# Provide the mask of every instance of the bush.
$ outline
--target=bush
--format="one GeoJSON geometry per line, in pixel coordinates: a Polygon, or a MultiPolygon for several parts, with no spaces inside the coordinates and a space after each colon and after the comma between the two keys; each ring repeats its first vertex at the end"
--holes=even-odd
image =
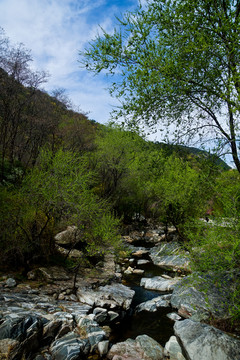
{"type": "Polygon", "coordinates": [[[54,154],[49,151],[42,151],[38,164],[25,178],[20,189],[11,191],[2,187],[1,196],[2,207],[1,212],[3,220],[1,246],[8,261],[18,255],[18,264],[22,264],[26,267],[29,262],[35,261],[37,257],[46,259],[53,254],[54,248],[53,235],[57,228],[69,225],[74,225],[78,227],[81,233],[81,238],[85,246],[86,253],[91,256],[100,251],[105,251],[109,247],[117,244],[119,240],[117,233],[118,222],[111,214],[108,204],[91,191],[91,174],[86,168],[84,159],[71,152],[60,150],[54,154]]]}

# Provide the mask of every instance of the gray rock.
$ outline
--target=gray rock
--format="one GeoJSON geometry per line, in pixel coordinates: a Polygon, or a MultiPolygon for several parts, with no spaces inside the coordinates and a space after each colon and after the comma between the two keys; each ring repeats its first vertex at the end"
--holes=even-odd
{"type": "Polygon", "coordinates": [[[55,247],[58,252],[65,256],[68,256],[69,258],[78,259],[78,258],[82,258],[83,254],[84,253],[79,250],[75,249],[71,249],[71,251],[70,251],[59,245],[56,245],[55,247]]]}
{"type": "Polygon", "coordinates": [[[197,276],[195,274],[187,276],[183,279],[175,286],[171,299],[171,303],[172,307],[179,309],[179,314],[185,317],[194,316],[194,320],[198,321],[203,320],[208,318],[211,312],[216,318],[225,318],[228,314],[228,307],[230,303],[229,295],[231,294],[231,288],[230,283],[223,278],[219,282],[214,281],[214,276],[197,276]],[[183,315],[185,311],[186,315],[183,315]]]}
{"type": "Polygon", "coordinates": [[[135,360],[139,359],[144,360],[163,360],[163,349],[161,345],[147,335],[140,335],[134,340],[128,339],[124,342],[118,343],[112,346],[106,357],[109,359],[120,359],[124,360],[126,359],[135,360]]]}
{"type": "Polygon", "coordinates": [[[76,295],[72,294],[69,296],[69,299],[72,301],[77,301],[78,300],[76,295]]]}
{"type": "Polygon", "coordinates": [[[161,291],[173,291],[175,285],[182,279],[177,277],[169,279],[165,279],[164,277],[160,276],[156,276],[152,278],[142,278],[140,284],[140,286],[142,286],[146,289],[156,290],[161,291]]]}
{"type": "Polygon", "coordinates": [[[134,269],[133,272],[133,274],[141,275],[144,274],[144,270],[140,269],[134,269]]]}
{"type": "Polygon", "coordinates": [[[133,273],[134,269],[133,268],[129,266],[124,272],[124,274],[129,275],[133,273]]]}
{"type": "Polygon", "coordinates": [[[141,335],[136,337],[136,341],[139,346],[143,351],[143,359],[151,359],[158,360],[162,359],[163,355],[163,347],[153,339],[150,337],[146,335],[141,335]]]}
{"type": "Polygon", "coordinates": [[[41,275],[43,277],[47,280],[52,281],[57,281],[55,280],[61,281],[66,280],[70,280],[70,276],[69,276],[64,268],[55,266],[54,266],[47,268],[43,267],[39,268],[38,271],[41,275]]]}
{"type": "Polygon", "coordinates": [[[106,321],[108,316],[107,311],[106,309],[97,307],[93,310],[93,314],[95,314],[95,318],[94,318],[97,323],[102,324],[106,321]]]}
{"type": "Polygon", "coordinates": [[[188,320],[180,321],[176,322],[174,326],[174,331],[177,338],[179,338],[184,349],[184,354],[185,352],[187,360],[201,360],[205,359],[210,360],[240,360],[240,341],[215,328],[214,327],[187,319],[188,320]]]}
{"type": "Polygon", "coordinates": [[[182,319],[181,316],[180,317],[177,313],[173,312],[166,315],[169,319],[170,319],[174,321],[177,321],[182,319]]]}
{"type": "Polygon", "coordinates": [[[36,316],[29,315],[25,315],[27,316],[19,316],[11,318],[11,317],[6,318],[4,322],[0,325],[0,339],[5,339],[7,338],[16,340],[22,342],[27,338],[31,337],[33,333],[42,333],[43,327],[42,319],[36,316]]]}
{"type": "Polygon", "coordinates": [[[107,340],[103,341],[102,341],[98,343],[98,348],[99,354],[101,357],[107,354],[109,346],[109,341],[107,340]]]}
{"type": "Polygon", "coordinates": [[[69,312],[60,311],[58,312],[56,312],[53,314],[53,318],[56,320],[61,321],[68,324],[72,326],[74,325],[74,318],[73,314],[67,313],[69,312]]]}
{"type": "Polygon", "coordinates": [[[104,330],[100,327],[99,327],[97,322],[93,320],[92,320],[90,315],[88,315],[79,320],[78,326],[81,334],[84,334],[84,337],[88,339],[89,342],[91,347],[90,351],[93,352],[97,347],[99,342],[106,340],[106,334],[104,330]]]}
{"type": "Polygon", "coordinates": [[[108,313],[109,321],[111,322],[115,320],[119,317],[119,314],[113,311],[109,311],[108,313]]]}
{"type": "Polygon", "coordinates": [[[188,271],[190,270],[190,261],[188,252],[184,251],[181,247],[177,242],[171,242],[169,243],[161,243],[150,250],[150,256],[154,264],[160,267],[171,270],[176,271],[179,269],[181,270],[188,271]]]}
{"type": "Polygon", "coordinates": [[[137,261],[137,265],[143,265],[151,263],[150,262],[150,261],[145,259],[141,259],[137,261]]]}
{"type": "Polygon", "coordinates": [[[63,293],[59,294],[58,299],[59,300],[64,300],[65,299],[65,295],[66,294],[63,293]]]}
{"type": "Polygon", "coordinates": [[[88,340],[89,339],[81,339],[78,335],[73,332],[72,332],[53,342],[50,347],[50,351],[54,359],[61,360],[72,360],[81,359],[83,356],[88,354],[90,350],[90,344],[88,340]]]}
{"type": "Polygon", "coordinates": [[[15,287],[17,283],[16,283],[15,279],[11,278],[8,278],[6,281],[6,285],[5,286],[9,288],[11,288],[15,287]]]}
{"type": "Polygon", "coordinates": [[[85,304],[80,304],[79,302],[68,302],[68,301],[59,302],[59,306],[61,306],[61,308],[65,309],[65,314],[70,313],[67,315],[68,316],[68,320],[70,320],[74,318],[75,320],[78,321],[78,318],[81,318],[82,316],[87,315],[91,311],[92,307],[88,305],[85,304]],[[68,315],[70,315],[70,317],[68,315]]]}
{"type": "Polygon", "coordinates": [[[15,354],[11,356],[14,359],[27,357],[29,353],[36,351],[39,348],[42,336],[43,328],[43,322],[39,317],[30,315],[23,316],[9,317],[0,325],[0,340],[6,339],[10,339],[15,340],[20,344],[15,347],[15,342],[14,346],[15,348],[14,350],[15,354]]]}
{"type": "Polygon", "coordinates": [[[57,334],[62,326],[62,320],[53,320],[49,322],[44,326],[43,333],[44,344],[45,343],[50,344],[55,338],[57,335],[57,334]]]}
{"type": "Polygon", "coordinates": [[[164,295],[154,298],[153,299],[143,303],[139,304],[135,309],[136,312],[147,311],[151,312],[155,312],[161,307],[167,307],[170,305],[170,301],[171,295],[167,294],[168,295],[164,295]]]}
{"type": "Polygon", "coordinates": [[[80,233],[80,232],[76,226],[68,226],[67,229],[55,235],[54,239],[55,239],[56,244],[61,245],[71,245],[81,240],[80,233]]]}
{"type": "Polygon", "coordinates": [[[46,358],[41,355],[37,355],[34,359],[35,360],[45,360],[46,358]]]}
{"type": "Polygon", "coordinates": [[[114,284],[110,285],[102,286],[97,290],[93,291],[94,290],[87,290],[79,289],[77,292],[77,296],[80,302],[85,303],[89,305],[95,305],[101,307],[113,309],[118,308],[122,308],[125,310],[129,309],[135,292],[128,287],[121,284],[114,284]]]}
{"type": "Polygon", "coordinates": [[[111,276],[115,273],[116,269],[115,258],[114,251],[112,248],[112,252],[107,253],[104,255],[103,268],[103,273],[107,276],[111,276]]]}
{"type": "Polygon", "coordinates": [[[169,340],[165,345],[164,350],[164,355],[170,360],[185,360],[185,358],[182,353],[182,350],[175,336],[171,336],[169,340]]]}

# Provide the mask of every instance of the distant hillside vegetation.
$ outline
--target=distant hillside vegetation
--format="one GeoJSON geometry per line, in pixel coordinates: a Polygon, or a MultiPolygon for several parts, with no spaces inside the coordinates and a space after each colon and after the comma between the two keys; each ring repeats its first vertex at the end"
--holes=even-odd
{"type": "Polygon", "coordinates": [[[190,147],[182,145],[168,144],[160,142],[155,142],[156,147],[157,147],[164,150],[169,157],[172,153],[176,154],[180,157],[186,160],[187,161],[193,162],[193,161],[198,159],[199,157],[202,158],[208,159],[223,170],[230,170],[231,168],[228,164],[215,154],[212,154],[204,150],[194,147],[190,147]]]}

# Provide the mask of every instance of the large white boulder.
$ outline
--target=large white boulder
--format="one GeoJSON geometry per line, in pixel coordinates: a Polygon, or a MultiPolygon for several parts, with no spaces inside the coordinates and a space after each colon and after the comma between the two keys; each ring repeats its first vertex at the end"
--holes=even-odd
{"type": "Polygon", "coordinates": [[[180,341],[184,349],[184,351],[188,360],[238,360],[240,359],[240,341],[233,337],[211,326],[201,323],[192,321],[189,319],[182,321],[177,321],[174,326],[174,331],[176,336],[180,341]]]}

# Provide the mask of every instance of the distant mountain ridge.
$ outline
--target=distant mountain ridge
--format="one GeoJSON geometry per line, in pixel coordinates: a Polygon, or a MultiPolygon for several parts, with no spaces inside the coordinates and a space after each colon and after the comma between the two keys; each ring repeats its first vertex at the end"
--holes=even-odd
{"type": "Polygon", "coordinates": [[[196,157],[200,156],[210,160],[215,164],[221,168],[223,170],[230,170],[231,168],[227,163],[218,156],[216,154],[212,154],[205,150],[204,150],[194,147],[184,145],[170,144],[165,143],[161,142],[155,142],[156,146],[160,148],[165,150],[168,155],[171,155],[173,152],[177,154],[181,157],[186,159],[187,160],[191,157],[195,156],[196,157]]]}

